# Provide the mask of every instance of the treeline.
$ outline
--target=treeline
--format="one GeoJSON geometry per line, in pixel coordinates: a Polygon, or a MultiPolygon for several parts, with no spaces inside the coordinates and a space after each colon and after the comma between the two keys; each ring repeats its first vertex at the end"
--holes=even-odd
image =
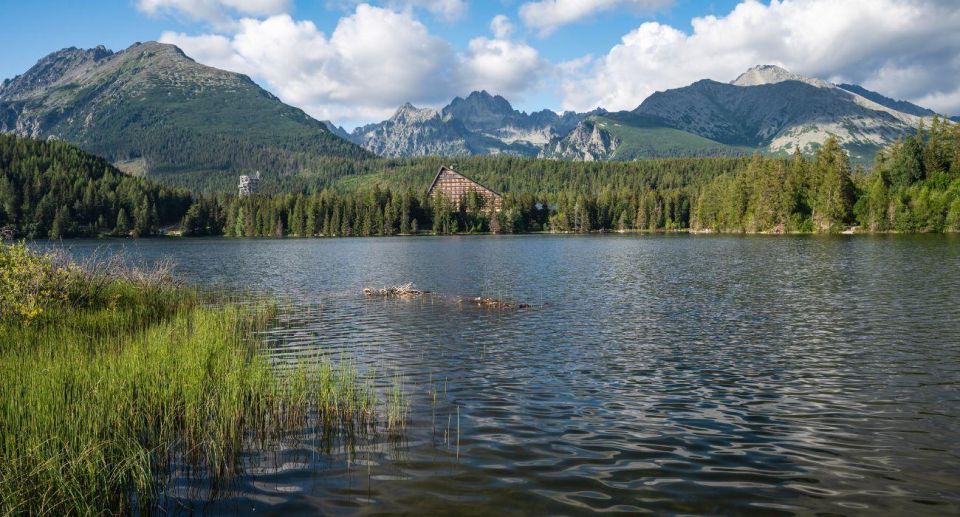
{"type": "Polygon", "coordinates": [[[102,159],[87,153],[72,145],[58,141],[41,141],[0,134],[0,232],[7,236],[20,236],[28,238],[57,238],[111,234],[148,236],[157,234],[163,226],[178,224],[195,200],[189,192],[163,187],[154,182],[125,175],[102,159]]]}
{"type": "MultiPolygon", "coordinates": [[[[635,190],[679,188],[704,184],[714,177],[741,169],[750,158],[673,158],[627,161],[580,162],[536,159],[512,156],[475,156],[471,157],[423,157],[358,160],[328,157],[312,172],[290,175],[277,175],[265,171],[264,192],[274,194],[289,192],[313,193],[327,189],[345,192],[369,189],[377,186],[383,190],[404,191],[411,189],[425,190],[441,166],[450,166],[467,174],[477,181],[500,192],[553,193],[567,191],[589,194],[598,192],[605,188],[635,190]]],[[[163,174],[155,177],[166,184],[208,194],[229,193],[236,191],[237,174],[215,172],[200,174],[163,174]]]]}
{"type": "Polygon", "coordinates": [[[469,195],[458,207],[442,198],[429,198],[422,189],[400,191],[376,188],[346,193],[329,190],[308,194],[286,194],[270,196],[200,198],[188,211],[182,224],[186,235],[221,235],[246,237],[381,236],[423,232],[442,234],[487,232],[514,233],[537,231],[584,232],[599,230],[624,230],[637,228],[647,230],[687,228],[691,203],[687,192],[681,189],[639,191],[604,189],[597,195],[569,192],[543,194],[511,193],[504,194],[504,210],[494,214],[478,195],[469,195]]]}
{"type": "Polygon", "coordinates": [[[935,118],[928,130],[922,127],[917,133],[878,153],[875,169],[858,183],[858,199],[853,209],[858,223],[868,230],[874,231],[935,232],[960,230],[960,124],[947,122],[935,118]]]}
{"type": "Polygon", "coordinates": [[[165,227],[180,229],[185,235],[270,236],[366,236],[420,233],[522,232],[541,231],[568,232],[689,229],[734,232],[832,232],[856,225],[865,231],[960,231],[960,125],[935,119],[929,128],[924,127],[880,153],[871,171],[853,170],[848,157],[835,139],[828,140],[813,156],[723,158],[679,159],[586,163],[503,157],[458,158],[453,165],[478,181],[504,193],[503,210],[494,214],[479,196],[470,196],[457,206],[426,196],[426,188],[444,158],[332,160],[333,170],[314,176],[304,175],[264,179],[265,193],[240,199],[234,192],[236,176],[230,175],[230,191],[197,194],[124,175],[107,163],[68,144],[0,136],[0,231],[30,238],[111,235],[155,235],[165,227]]]}
{"type": "Polygon", "coordinates": [[[754,156],[743,169],[714,178],[698,195],[691,221],[691,228],[741,232],[831,232],[851,225],[867,231],[935,232],[960,230],[960,126],[934,117],[929,128],[921,126],[916,133],[879,152],[874,166],[869,172],[851,170],[849,158],[835,139],[829,139],[809,160],[796,152],[792,158],[774,158],[754,156]]]}

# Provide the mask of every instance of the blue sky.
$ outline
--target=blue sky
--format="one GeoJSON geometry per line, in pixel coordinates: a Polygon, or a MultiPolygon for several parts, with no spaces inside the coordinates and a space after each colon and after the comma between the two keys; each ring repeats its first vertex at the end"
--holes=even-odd
{"type": "Polygon", "coordinates": [[[2,0],[5,29],[0,35],[5,50],[0,56],[0,77],[8,78],[23,72],[44,55],[69,45],[87,48],[101,44],[118,51],[137,41],[160,40],[178,45],[197,61],[247,74],[287,102],[302,107],[314,116],[350,126],[385,118],[403,101],[434,108],[480,87],[505,96],[521,109],[632,109],[653,91],[682,86],[701,78],[730,81],[751,65],[772,63],[827,80],[856,82],[893,97],[908,99],[952,115],[960,111],[960,30],[960,15],[953,0],[720,0],[706,3],[689,0],[383,0],[364,3],[354,0],[115,0],[88,2],[34,0],[25,2],[2,0]]]}

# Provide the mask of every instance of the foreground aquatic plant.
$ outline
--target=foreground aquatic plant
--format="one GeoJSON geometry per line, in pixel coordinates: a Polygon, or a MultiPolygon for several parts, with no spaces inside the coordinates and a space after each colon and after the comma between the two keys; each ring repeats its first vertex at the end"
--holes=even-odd
{"type": "Polygon", "coordinates": [[[275,304],[238,305],[218,302],[216,297],[177,285],[164,275],[93,271],[28,252],[23,245],[0,245],[0,274],[10,286],[24,279],[47,288],[38,297],[29,310],[6,311],[0,318],[0,514],[93,514],[149,511],[164,496],[166,484],[178,464],[222,487],[240,472],[239,452],[253,440],[273,438],[301,428],[306,419],[319,420],[325,429],[373,420],[376,397],[370,384],[360,379],[354,367],[327,362],[280,373],[270,364],[256,336],[275,316],[275,304]]]}
{"type": "Polygon", "coordinates": [[[388,397],[386,411],[386,427],[389,432],[398,433],[406,426],[406,419],[409,408],[404,388],[404,377],[400,374],[396,374],[393,378],[388,397]]]}

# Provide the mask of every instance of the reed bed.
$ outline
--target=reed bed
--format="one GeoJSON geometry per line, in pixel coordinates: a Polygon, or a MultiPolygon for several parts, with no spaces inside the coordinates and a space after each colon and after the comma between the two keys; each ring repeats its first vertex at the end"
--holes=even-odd
{"type": "Polygon", "coordinates": [[[375,426],[377,398],[371,379],[362,379],[353,364],[324,361],[280,373],[271,365],[256,334],[275,318],[276,304],[217,303],[214,296],[172,282],[166,274],[92,270],[49,256],[34,255],[22,245],[0,245],[0,290],[17,290],[20,305],[4,304],[0,317],[0,514],[57,514],[149,513],[160,502],[176,465],[186,465],[219,488],[243,471],[238,459],[242,448],[300,430],[308,420],[321,423],[325,430],[375,426]]]}

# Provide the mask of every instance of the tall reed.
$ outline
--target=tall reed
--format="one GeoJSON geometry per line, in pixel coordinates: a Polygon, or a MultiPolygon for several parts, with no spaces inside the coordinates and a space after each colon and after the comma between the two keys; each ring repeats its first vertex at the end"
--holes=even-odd
{"type": "Polygon", "coordinates": [[[163,275],[85,269],[71,263],[58,263],[56,257],[33,255],[22,246],[0,245],[0,287],[38,294],[28,305],[0,314],[0,514],[88,514],[142,512],[151,510],[162,497],[175,465],[187,465],[219,487],[241,472],[240,451],[252,441],[268,439],[299,428],[310,418],[331,429],[374,422],[376,399],[371,380],[362,380],[352,364],[325,362],[282,374],[271,366],[256,334],[274,318],[275,305],[218,303],[205,293],[175,284],[163,275]]]}

